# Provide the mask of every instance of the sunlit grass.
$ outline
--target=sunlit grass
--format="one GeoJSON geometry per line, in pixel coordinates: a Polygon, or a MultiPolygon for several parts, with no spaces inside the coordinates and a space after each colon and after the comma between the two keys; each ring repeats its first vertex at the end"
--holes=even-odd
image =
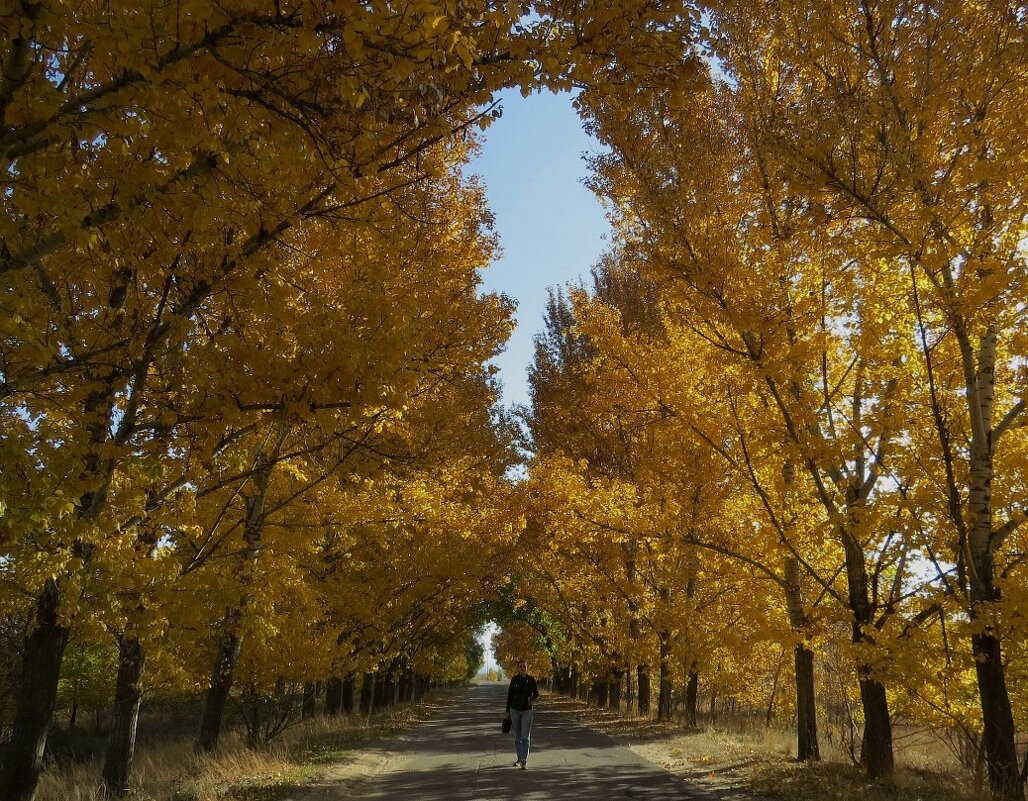
{"type": "Polygon", "coordinates": [[[876,781],[871,780],[857,766],[826,762],[804,765],[794,762],[781,762],[773,765],[765,765],[752,776],[751,785],[756,793],[772,799],[822,801],[921,801],[965,801],[975,798],[974,790],[959,776],[945,773],[923,772],[901,767],[891,779],[876,781]]]}
{"type": "MultiPolygon", "coordinates": [[[[140,801],[274,801],[287,796],[316,777],[324,766],[343,763],[356,757],[361,751],[394,735],[400,730],[435,709],[439,699],[430,698],[415,707],[399,706],[373,716],[370,721],[359,716],[319,717],[299,723],[266,748],[258,750],[247,749],[241,737],[231,734],[223,736],[219,751],[211,757],[193,754],[192,740],[179,740],[138,748],[134,762],[131,799],[140,801]]],[[[100,801],[100,760],[53,765],[42,777],[35,801],[100,801]]]]}
{"type": "MultiPolygon", "coordinates": [[[[686,731],[679,722],[664,723],[600,709],[552,694],[543,698],[543,708],[574,715],[584,724],[608,734],[646,758],[704,789],[735,791],[777,801],[970,801],[976,797],[968,776],[956,767],[952,756],[936,738],[917,732],[906,732],[897,739],[897,774],[888,781],[870,781],[837,744],[822,742],[823,763],[799,764],[794,759],[794,733],[779,726],[765,726],[759,719],[726,721],[721,725],[686,731]]],[[[449,691],[440,691],[414,707],[400,706],[367,720],[359,717],[317,718],[300,723],[264,750],[249,750],[238,736],[225,736],[220,751],[213,758],[194,755],[191,739],[140,748],[136,756],[132,798],[141,801],[274,801],[291,796],[327,769],[354,762],[362,754],[384,746],[402,729],[447,707],[449,691]]],[[[100,801],[98,760],[53,767],[44,774],[36,801],[100,801]]]]}
{"type": "Polygon", "coordinates": [[[795,733],[781,726],[765,726],[760,718],[723,720],[720,725],[707,725],[695,730],[685,730],[680,722],[659,723],[653,720],[591,707],[577,701],[553,695],[545,701],[548,707],[575,715],[583,724],[604,732],[651,761],[705,789],[722,791],[728,789],[778,801],[972,801],[978,797],[968,774],[961,770],[944,744],[927,732],[897,730],[897,773],[889,780],[871,781],[839,744],[824,737],[821,744],[823,762],[802,764],[795,760],[795,733]]]}

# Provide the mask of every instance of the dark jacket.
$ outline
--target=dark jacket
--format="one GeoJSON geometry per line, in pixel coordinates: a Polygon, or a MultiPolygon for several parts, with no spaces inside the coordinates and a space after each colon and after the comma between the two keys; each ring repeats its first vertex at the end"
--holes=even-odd
{"type": "Polygon", "coordinates": [[[507,711],[513,710],[524,711],[532,708],[532,702],[539,694],[535,678],[530,675],[522,676],[518,674],[512,678],[509,686],[506,707],[507,711]]]}

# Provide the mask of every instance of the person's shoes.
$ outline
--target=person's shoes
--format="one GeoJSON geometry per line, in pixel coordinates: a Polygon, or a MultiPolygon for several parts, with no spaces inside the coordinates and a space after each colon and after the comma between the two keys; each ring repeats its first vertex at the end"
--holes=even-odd
{"type": "Polygon", "coordinates": [[[526,762],[522,761],[520,764],[521,769],[524,770],[526,769],[526,762]]]}
{"type": "Polygon", "coordinates": [[[522,764],[521,763],[520,761],[516,761],[513,763],[513,767],[518,767],[522,764]]]}

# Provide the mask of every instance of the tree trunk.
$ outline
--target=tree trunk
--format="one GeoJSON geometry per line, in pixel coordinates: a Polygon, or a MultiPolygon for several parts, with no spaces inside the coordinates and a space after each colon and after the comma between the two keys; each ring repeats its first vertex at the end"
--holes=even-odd
{"type": "Polygon", "coordinates": [[[355,706],[355,678],[353,674],[349,672],[343,680],[341,700],[342,704],[342,710],[345,714],[349,715],[353,713],[355,706]]]}
{"type": "Polygon", "coordinates": [[[399,700],[399,684],[401,661],[399,658],[394,658],[390,664],[386,676],[386,696],[388,705],[396,705],[399,700]]]}
{"type": "MultiPolygon", "coordinates": [[[[1013,529],[1006,526],[1000,532],[995,529],[991,487],[995,476],[994,457],[1003,432],[994,428],[995,372],[999,333],[996,325],[990,325],[980,338],[976,360],[966,328],[958,324],[953,328],[960,345],[965,377],[971,433],[967,511],[969,516],[967,555],[959,554],[966,561],[970,561],[970,617],[979,620],[983,604],[987,607],[1000,599],[994,576],[994,553],[1013,529]]],[[[971,636],[983,723],[983,743],[993,797],[1007,801],[1023,801],[1025,785],[1019,776],[1014,723],[1002,658],[1002,646],[999,631],[991,625],[971,636]]]]}
{"type": "Polygon", "coordinates": [[[820,761],[815,700],[814,667],[814,653],[802,644],[797,644],[794,649],[796,684],[797,732],[797,758],[801,761],[820,761]]]}
{"type": "Polygon", "coordinates": [[[984,633],[973,635],[972,640],[976,662],[976,673],[984,724],[983,738],[991,791],[994,798],[1006,801],[1021,801],[1024,797],[1023,782],[1019,774],[1015,740],[1015,731],[1012,713],[1001,656],[1001,640],[988,629],[984,633]]]}
{"type": "Polygon", "coordinates": [[[651,690],[650,683],[649,666],[645,664],[640,664],[637,668],[638,713],[643,716],[649,717],[651,709],[651,690]]]}
{"type": "Polygon", "coordinates": [[[659,687],[658,710],[658,721],[670,721],[672,716],[672,680],[670,664],[670,633],[662,632],[659,638],[659,687]]]}
{"type": "Polygon", "coordinates": [[[699,674],[694,662],[689,671],[685,697],[686,715],[686,725],[690,728],[694,729],[698,727],[698,688],[699,674]]]}
{"type": "Polygon", "coordinates": [[[596,687],[597,705],[601,708],[605,708],[608,706],[609,686],[609,682],[606,678],[597,682],[596,687]]]}
{"type": "Polygon", "coordinates": [[[379,670],[374,674],[373,687],[373,704],[376,711],[382,710],[387,706],[386,697],[386,680],[384,666],[380,666],[379,670]]]}
{"type": "Polygon", "coordinates": [[[413,703],[415,699],[415,691],[416,677],[413,668],[409,665],[405,668],[404,679],[404,687],[405,701],[408,703],[413,703]]]}
{"type": "MultiPolygon", "coordinates": [[[[814,653],[801,642],[794,647],[794,655],[797,708],[797,757],[799,761],[820,761],[817,730],[814,675],[814,653]]],[[[799,633],[806,633],[810,625],[803,602],[801,574],[799,562],[795,557],[787,557],[784,566],[784,575],[787,610],[792,628],[799,633]]],[[[787,482],[795,473],[786,465],[787,482]]]]}
{"type": "Polygon", "coordinates": [[[116,682],[111,736],[106,750],[102,774],[104,795],[109,798],[126,796],[129,792],[129,788],[139,712],[143,693],[143,676],[146,659],[145,650],[137,637],[122,635],[119,644],[119,664],[116,682]]]}
{"type": "Polygon", "coordinates": [[[610,679],[609,704],[609,708],[620,712],[622,691],[625,670],[619,668],[612,671],[610,679]]]}
{"type": "MultiPolygon", "coordinates": [[[[873,678],[873,671],[868,663],[857,664],[857,669],[864,720],[864,728],[861,752],[861,763],[871,778],[880,778],[890,776],[894,769],[891,723],[885,686],[873,678]]],[[[873,625],[873,612],[871,606],[864,553],[858,541],[846,530],[841,532],[844,546],[849,596],[848,601],[852,616],[852,641],[856,644],[867,643],[873,645],[873,641],[865,633],[865,629],[873,625]]],[[[858,502],[851,497],[848,503],[851,520],[858,513],[858,502]]]]}
{"type": "Polygon", "coordinates": [[[375,674],[371,672],[366,672],[361,687],[359,710],[361,714],[366,716],[371,714],[373,708],[374,694],[375,674]]]}
{"type": "Polygon", "coordinates": [[[236,564],[235,575],[243,590],[237,605],[226,608],[220,643],[202,713],[199,731],[194,746],[197,753],[211,753],[217,748],[222,720],[232,686],[234,669],[240,653],[243,637],[241,625],[249,599],[249,585],[252,579],[252,572],[261,552],[265,504],[273,463],[265,453],[258,452],[260,466],[253,477],[253,493],[245,498],[245,513],[243,531],[243,545],[236,564]]]}
{"type": "Polygon", "coordinates": [[[337,676],[330,677],[326,684],[326,699],[325,714],[329,716],[337,716],[341,712],[344,680],[337,676]]]}
{"type": "Polygon", "coordinates": [[[859,666],[859,682],[864,718],[864,729],[861,751],[861,763],[871,778],[878,778],[890,776],[894,769],[894,763],[891,732],[891,724],[885,687],[870,677],[868,669],[864,666],[859,666]]]}
{"type": "Polygon", "coordinates": [[[566,694],[567,674],[565,667],[558,662],[553,656],[550,657],[551,665],[552,684],[555,692],[562,694],[566,694]]]}
{"type": "Polygon", "coordinates": [[[242,636],[238,631],[242,616],[242,608],[231,608],[226,611],[224,627],[208,690],[201,715],[200,725],[194,748],[197,753],[209,753],[214,751],[218,744],[223,717],[233,682],[234,668],[239,656],[242,644],[242,636]]]}
{"type": "Polygon", "coordinates": [[[61,624],[58,615],[60,593],[55,580],[48,579],[38,599],[34,627],[26,638],[19,685],[17,705],[3,764],[3,773],[0,782],[0,797],[6,801],[31,801],[38,783],[45,749],[48,730],[54,711],[62,661],[69,635],[69,629],[61,624]]]}
{"type": "Polygon", "coordinates": [[[769,729],[775,717],[775,706],[777,699],[779,689],[782,666],[784,659],[784,651],[776,667],[768,702],[765,718],[765,727],[769,729]]]}
{"type": "Polygon", "coordinates": [[[320,682],[309,682],[304,684],[301,712],[302,719],[309,719],[315,716],[316,712],[317,698],[320,692],[320,682]]]}

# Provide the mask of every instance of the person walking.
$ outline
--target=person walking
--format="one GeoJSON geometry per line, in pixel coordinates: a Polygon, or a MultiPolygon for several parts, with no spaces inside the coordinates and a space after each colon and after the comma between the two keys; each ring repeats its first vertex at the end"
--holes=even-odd
{"type": "Polygon", "coordinates": [[[523,659],[518,661],[518,674],[512,678],[508,690],[506,706],[506,716],[512,720],[511,728],[515,738],[516,756],[515,766],[525,770],[530,747],[530,739],[534,712],[531,704],[539,695],[536,679],[527,673],[527,661],[523,659]]]}

